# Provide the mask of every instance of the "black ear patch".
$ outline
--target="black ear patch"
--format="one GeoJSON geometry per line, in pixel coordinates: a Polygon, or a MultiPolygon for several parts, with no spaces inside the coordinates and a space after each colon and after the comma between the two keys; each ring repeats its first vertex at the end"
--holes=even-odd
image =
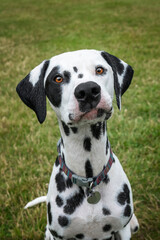
{"type": "Polygon", "coordinates": [[[29,73],[18,85],[17,84],[16,90],[19,96],[23,102],[35,112],[40,123],[43,123],[46,117],[46,98],[44,86],[44,80],[45,74],[49,64],[49,59],[48,61],[44,61],[43,65],[40,64],[38,70],[36,75],[35,73],[35,79],[36,77],[38,78],[35,85],[33,87],[33,84],[29,81],[31,76],[29,73]]]}
{"type": "Polygon", "coordinates": [[[117,105],[120,110],[121,108],[121,97],[128,88],[131,83],[131,82],[133,75],[134,72],[131,66],[124,62],[118,58],[106,52],[101,52],[102,57],[106,60],[108,64],[112,67],[114,79],[114,88],[116,96],[117,105]]]}
{"type": "Polygon", "coordinates": [[[122,84],[121,89],[121,95],[123,95],[130,85],[131,84],[131,80],[132,80],[134,72],[131,66],[129,64],[126,69],[122,84]]]}

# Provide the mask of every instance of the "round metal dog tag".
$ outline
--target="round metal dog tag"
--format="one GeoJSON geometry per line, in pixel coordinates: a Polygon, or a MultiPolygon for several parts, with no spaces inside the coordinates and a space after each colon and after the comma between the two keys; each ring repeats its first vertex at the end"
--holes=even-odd
{"type": "Polygon", "coordinates": [[[96,192],[92,192],[91,194],[87,199],[88,203],[91,204],[96,204],[100,201],[101,197],[100,193],[97,191],[96,192]]]}

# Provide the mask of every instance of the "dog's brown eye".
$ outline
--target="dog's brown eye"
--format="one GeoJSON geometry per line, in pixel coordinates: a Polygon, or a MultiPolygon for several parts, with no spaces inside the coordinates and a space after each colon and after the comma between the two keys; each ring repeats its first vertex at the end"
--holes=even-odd
{"type": "Polygon", "coordinates": [[[63,79],[61,76],[57,76],[57,78],[56,76],[54,80],[56,81],[54,82],[60,83],[64,80],[63,79]]]}
{"type": "Polygon", "coordinates": [[[97,67],[96,70],[96,74],[100,75],[103,74],[104,70],[102,67],[97,67]]]}

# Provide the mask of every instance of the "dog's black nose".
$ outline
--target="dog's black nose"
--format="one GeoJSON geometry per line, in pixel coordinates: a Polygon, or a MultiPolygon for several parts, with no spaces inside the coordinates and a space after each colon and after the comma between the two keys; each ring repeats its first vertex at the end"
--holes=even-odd
{"type": "Polygon", "coordinates": [[[97,106],[100,100],[101,94],[101,89],[99,85],[97,83],[90,81],[91,82],[82,83],[77,86],[74,93],[76,98],[79,103],[79,105],[80,111],[85,112],[89,111],[97,106]]]}

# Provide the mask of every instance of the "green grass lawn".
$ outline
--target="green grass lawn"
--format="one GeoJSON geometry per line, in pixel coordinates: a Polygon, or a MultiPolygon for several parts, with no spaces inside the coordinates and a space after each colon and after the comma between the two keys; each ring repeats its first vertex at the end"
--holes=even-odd
{"type": "Polygon", "coordinates": [[[160,123],[160,100],[159,96],[160,64],[160,1],[156,0],[96,0],[41,0],[37,1],[25,0],[1,0],[0,5],[0,101],[0,207],[0,240],[20,240],[43,239],[46,222],[46,208],[45,204],[26,210],[22,209],[26,203],[36,197],[46,194],[49,180],[56,155],[56,143],[60,135],[55,115],[48,103],[48,116],[43,126],[39,124],[34,113],[21,102],[15,90],[17,83],[44,59],[48,59],[52,56],[63,52],[87,48],[92,49],[105,50],[129,63],[135,70],[133,81],[129,89],[122,98],[122,112],[118,111],[115,103],[115,114],[108,123],[109,138],[113,149],[120,160],[127,174],[132,186],[134,198],[135,212],[140,222],[140,231],[134,236],[132,240],[160,240],[160,229],[159,225],[160,213],[160,153],[159,149],[160,123]]]}

